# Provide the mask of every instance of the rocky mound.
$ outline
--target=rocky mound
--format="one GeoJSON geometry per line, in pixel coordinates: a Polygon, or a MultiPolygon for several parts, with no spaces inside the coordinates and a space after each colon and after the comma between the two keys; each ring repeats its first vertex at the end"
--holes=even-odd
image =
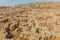
{"type": "Polygon", "coordinates": [[[13,7],[0,7],[0,40],[60,40],[60,3],[56,3],[58,2],[54,3],[50,2],[51,3],[32,3],[20,5],[13,7]]]}

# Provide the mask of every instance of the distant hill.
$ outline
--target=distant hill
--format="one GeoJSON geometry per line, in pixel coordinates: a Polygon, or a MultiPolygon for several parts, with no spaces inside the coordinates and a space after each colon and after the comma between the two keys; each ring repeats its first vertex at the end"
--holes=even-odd
{"type": "Polygon", "coordinates": [[[39,8],[43,9],[48,8],[46,9],[53,8],[51,9],[57,8],[55,9],[60,8],[60,2],[37,2],[35,3],[30,3],[18,5],[16,5],[16,7],[27,8],[39,8]]]}

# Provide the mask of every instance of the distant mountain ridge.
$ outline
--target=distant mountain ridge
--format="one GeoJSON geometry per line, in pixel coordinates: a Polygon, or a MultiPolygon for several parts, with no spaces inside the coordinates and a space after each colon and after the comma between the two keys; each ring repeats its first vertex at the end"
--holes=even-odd
{"type": "Polygon", "coordinates": [[[27,8],[42,8],[40,9],[48,8],[46,9],[50,8],[53,9],[57,8],[55,9],[60,8],[60,2],[36,2],[34,3],[30,3],[18,5],[15,7],[27,8]]]}
{"type": "Polygon", "coordinates": [[[39,8],[44,9],[45,8],[49,9],[49,8],[53,9],[57,8],[55,9],[59,8],[60,10],[60,2],[32,2],[32,3],[20,4],[13,6],[15,7],[9,6],[0,6],[0,8],[39,8]]]}

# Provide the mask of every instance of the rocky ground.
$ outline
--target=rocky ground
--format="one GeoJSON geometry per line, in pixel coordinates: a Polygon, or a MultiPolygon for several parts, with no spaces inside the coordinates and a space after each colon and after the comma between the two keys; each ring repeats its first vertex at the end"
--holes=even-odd
{"type": "Polygon", "coordinates": [[[58,2],[52,3],[53,2],[47,3],[49,2],[45,3],[40,2],[42,3],[37,2],[39,3],[30,3],[26,4],[18,5],[14,7],[0,7],[0,40],[60,40],[60,3],[59,2],[57,3],[58,2]]]}

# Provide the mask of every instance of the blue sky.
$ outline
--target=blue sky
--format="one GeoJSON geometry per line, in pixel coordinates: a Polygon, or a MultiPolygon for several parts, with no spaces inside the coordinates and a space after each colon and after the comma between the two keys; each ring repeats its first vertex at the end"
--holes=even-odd
{"type": "Polygon", "coordinates": [[[0,6],[12,6],[25,3],[36,2],[59,2],[60,0],[0,0],[0,6]]]}

